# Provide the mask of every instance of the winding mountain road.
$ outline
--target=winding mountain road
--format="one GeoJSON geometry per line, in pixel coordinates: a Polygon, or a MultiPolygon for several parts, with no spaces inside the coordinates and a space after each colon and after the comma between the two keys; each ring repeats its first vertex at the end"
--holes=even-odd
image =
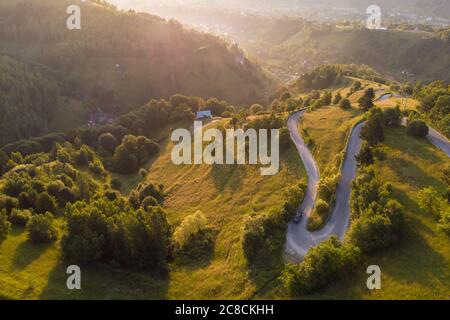
{"type": "MultiPolygon", "coordinates": [[[[337,188],[336,201],[333,211],[330,218],[322,229],[318,231],[311,232],[307,230],[306,226],[308,218],[311,214],[317,197],[317,190],[320,177],[318,167],[313,156],[305,143],[298,130],[298,124],[299,120],[307,110],[305,110],[294,113],[288,120],[288,128],[292,139],[297,149],[304,164],[308,179],[307,188],[304,200],[298,210],[304,213],[304,217],[299,224],[295,224],[291,223],[288,227],[286,243],[286,253],[288,258],[296,262],[301,261],[306,254],[308,250],[333,235],[343,240],[349,225],[350,215],[349,203],[351,191],[351,183],[356,175],[357,164],[355,156],[359,153],[361,146],[360,134],[365,122],[362,122],[354,127],[349,140],[341,174],[341,180],[337,188]]],[[[427,137],[431,143],[440,149],[450,157],[450,141],[443,135],[429,126],[429,133],[427,137]]]]}
{"type": "Polygon", "coordinates": [[[298,131],[298,120],[306,111],[299,111],[291,116],[288,120],[288,127],[292,139],[295,144],[306,169],[308,180],[307,188],[305,198],[298,211],[304,212],[304,217],[299,224],[295,224],[291,223],[288,228],[286,243],[286,253],[289,259],[295,261],[300,261],[306,254],[308,249],[318,244],[333,235],[343,239],[349,224],[349,201],[351,190],[351,183],[356,174],[356,169],[357,165],[355,157],[359,152],[361,145],[360,133],[364,123],[357,125],[352,131],[342,169],[342,175],[341,180],[337,188],[336,201],[334,209],[330,218],[326,224],[321,230],[313,232],[308,231],[306,227],[307,218],[311,215],[317,195],[317,190],[320,177],[318,168],[313,156],[298,131]]]}

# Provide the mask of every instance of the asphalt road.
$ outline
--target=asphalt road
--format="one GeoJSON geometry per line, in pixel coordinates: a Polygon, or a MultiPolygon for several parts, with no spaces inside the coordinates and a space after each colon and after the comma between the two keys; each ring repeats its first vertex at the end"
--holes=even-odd
{"type": "Polygon", "coordinates": [[[306,228],[307,217],[312,213],[317,195],[317,188],[320,177],[318,168],[313,156],[307,147],[298,131],[298,121],[305,111],[301,111],[292,115],[288,120],[288,126],[292,140],[295,144],[306,169],[308,180],[306,195],[304,200],[299,209],[305,214],[302,220],[298,225],[291,223],[288,228],[286,243],[286,252],[288,259],[295,261],[300,261],[306,254],[308,249],[318,244],[334,234],[343,240],[349,224],[349,202],[351,190],[351,181],[355,178],[357,164],[355,157],[359,152],[361,145],[360,133],[364,123],[357,125],[352,132],[342,170],[342,177],[337,189],[336,202],[333,212],[329,220],[321,230],[313,232],[309,232],[306,228]]]}
{"type": "Polygon", "coordinates": [[[436,147],[440,149],[450,157],[450,141],[444,136],[433,128],[429,127],[429,133],[427,137],[431,143],[435,145],[436,147]]]}

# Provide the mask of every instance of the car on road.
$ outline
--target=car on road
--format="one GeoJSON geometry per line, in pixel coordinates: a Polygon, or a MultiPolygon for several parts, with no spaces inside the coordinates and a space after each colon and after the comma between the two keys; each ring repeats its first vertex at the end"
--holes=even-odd
{"type": "Polygon", "coordinates": [[[294,217],[293,222],[295,224],[299,224],[301,221],[304,214],[304,213],[300,211],[299,213],[298,211],[294,217]]]}

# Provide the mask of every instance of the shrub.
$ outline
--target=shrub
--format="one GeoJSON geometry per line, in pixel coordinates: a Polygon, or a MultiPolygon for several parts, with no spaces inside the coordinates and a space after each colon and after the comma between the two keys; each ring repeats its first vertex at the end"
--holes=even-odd
{"type": "Polygon", "coordinates": [[[259,112],[263,111],[263,106],[262,106],[258,104],[255,104],[250,107],[250,109],[251,113],[255,115],[259,112]]]}
{"type": "Polygon", "coordinates": [[[49,194],[54,197],[57,198],[58,198],[60,192],[63,187],[65,187],[64,183],[59,180],[55,180],[57,181],[53,181],[48,184],[46,189],[48,193],[49,194]]]}
{"type": "Polygon", "coordinates": [[[143,202],[146,197],[150,196],[157,200],[158,203],[162,203],[164,199],[164,193],[163,188],[165,188],[161,185],[156,185],[152,183],[140,183],[137,188],[131,192],[129,197],[130,203],[131,203],[135,206],[136,210],[139,206],[143,202]]]}
{"type": "Polygon", "coordinates": [[[149,207],[156,206],[158,205],[158,201],[152,196],[146,196],[142,202],[142,206],[145,210],[149,207]]]}
{"type": "Polygon", "coordinates": [[[333,100],[333,104],[336,105],[340,104],[341,100],[342,100],[342,96],[340,92],[339,92],[334,96],[333,100]]]}
{"type": "Polygon", "coordinates": [[[54,217],[49,211],[44,214],[38,214],[31,217],[26,225],[28,233],[28,237],[31,242],[36,243],[46,243],[51,242],[57,239],[57,229],[55,228],[54,217]]]}
{"type": "Polygon", "coordinates": [[[429,132],[429,129],[427,125],[423,121],[419,120],[414,120],[409,123],[407,127],[407,131],[408,135],[410,135],[416,138],[423,138],[427,136],[429,132]]]}
{"type": "Polygon", "coordinates": [[[203,213],[200,211],[196,211],[194,214],[186,217],[181,224],[175,231],[173,235],[173,238],[178,247],[182,249],[186,246],[195,235],[206,228],[207,220],[203,213]]]}
{"type": "Polygon", "coordinates": [[[251,262],[257,257],[258,253],[264,245],[265,241],[264,235],[265,231],[263,226],[264,222],[263,221],[263,217],[258,218],[251,218],[245,225],[243,235],[243,249],[245,254],[248,261],[251,262]]]}
{"type": "Polygon", "coordinates": [[[325,201],[321,199],[319,199],[316,204],[315,209],[318,214],[323,217],[324,216],[328,214],[330,209],[329,204],[325,201]]]}
{"type": "Polygon", "coordinates": [[[9,217],[9,221],[14,225],[16,226],[25,227],[32,215],[32,212],[29,210],[23,210],[13,209],[9,217]]]}
{"type": "Polygon", "coordinates": [[[380,109],[374,107],[369,113],[368,118],[363,128],[361,133],[361,137],[371,146],[375,145],[385,140],[384,139],[383,118],[380,109]]]}
{"type": "Polygon", "coordinates": [[[89,171],[97,175],[101,176],[105,176],[106,174],[106,172],[102,163],[98,158],[96,158],[91,162],[89,164],[89,171]]]}
{"type": "Polygon", "coordinates": [[[368,166],[373,164],[374,162],[372,151],[370,146],[367,142],[363,142],[363,144],[359,153],[356,157],[357,162],[359,166],[368,166]]]}
{"type": "Polygon", "coordinates": [[[114,201],[118,199],[119,199],[120,195],[120,193],[116,191],[112,190],[106,190],[104,194],[106,198],[110,201],[114,201]]]}
{"type": "Polygon", "coordinates": [[[47,213],[45,212],[55,213],[56,209],[56,202],[54,197],[50,196],[47,192],[42,192],[38,197],[37,203],[35,208],[37,213],[42,214],[47,213]]]}
{"type": "Polygon", "coordinates": [[[357,246],[365,253],[369,253],[383,248],[387,248],[398,241],[398,237],[391,221],[388,217],[368,211],[353,223],[347,235],[350,242],[357,246]]]}
{"type": "Polygon", "coordinates": [[[7,238],[10,228],[11,224],[8,220],[8,216],[7,215],[6,210],[1,210],[0,213],[0,244],[7,238]]]}
{"type": "Polygon", "coordinates": [[[394,108],[388,108],[383,111],[383,115],[384,121],[386,126],[396,126],[400,125],[401,121],[401,113],[400,108],[398,105],[394,108]]]}
{"type": "Polygon", "coordinates": [[[339,101],[339,107],[343,109],[350,109],[351,107],[351,103],[349,99],[344,98],[339,101]]]}
{"type": "Polygon", "coordinates": [[[111,184],[112,188],[117,189],[115,190],[120,190],[122,186],[122,184],[120,180],[116,178],[114,178],[111,180],[111,184]]]}
{"type": "Polygon", "coordinates": [[[97,142],[101,147],[110,152],[113,153],[119,144],[116,138],[113,134],[109,133],[104,133],[100,135],[97,142]]]}
{"type": "Polygon", "coordinates": [[[15,208],[19,208],[19,204],[17,199],[15,198],[0,194],[0,208],[3,208],[1,210],[6,210],[6,214],[10,214],[11,210],[15,208]]]}
{"type": "Polygon", "coordinates": [[[321,179],[320,180],[318,188],[318,194],[319,198],[324,200],[327,202],[331,202],[332,200],[333,195],[335,191],[340,175],[332,175],[334,176],[325,177],[321,179]]]}
{"type": "Polygon", "coordinates": [[[19,203],[19,207],[23,209],[34,208],[37,200],[37,194],[35,191],[31,190],[28,192],[21,192],[18,198],[19,203]]]}

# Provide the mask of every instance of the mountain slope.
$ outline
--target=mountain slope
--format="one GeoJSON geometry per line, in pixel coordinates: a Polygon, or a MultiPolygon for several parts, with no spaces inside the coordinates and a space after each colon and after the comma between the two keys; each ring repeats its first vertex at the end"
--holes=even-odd
{"type": "Polygon", "coordinates": [[[60,0],[47,0],[33,1],[16,0],[0,5],[0,51],[18,55],[23,59],[50,67],[64,84],[64,90],[68,95],[80,97],[84,100],[94,100],[94,106],[104,109],[133,106],[144,103],[150,98],[166,97],[176,93],[181,93],[205,97],[218,97],[234,103],[244,103],[263,100],[274,84],[263,72],[260,68],[247,59],[237,47],[230,47],[216,37],[185,29],[175,21],[166,21],[153,15],[117,11],[114,7],[99,1],[80,2],[82,30],[69,30],[65,27],[67,18],[66,9],[74,1],[60,0]]]}
{"type": "Polygon", "coordinates": [[[15,60],[7,56],[0,55],[0,115],[0,126],[2,129],[0,135],[0,146],[11,141],[29,137],[29,136],[41,133],[47,130],[49,125],[50,115],[57,104],[58,87],[54,81],[45,77],[39,72],[26,65],[15,60]]]}
{"type": "Polygon", "coordinates": [[[311,67],[327,63],[339,63],[366,64],[384,73],[400,79],[431,81],[437,79],[450,81],[450,42],[443,39],[432,33],[389,31],[375,31],[363,29],[341,30],[332,27],[324,28],[316,28],[304,29],[286,41],[279,49],[289,52],[288,63],[296,63],[298,67],[311,67]]]}

